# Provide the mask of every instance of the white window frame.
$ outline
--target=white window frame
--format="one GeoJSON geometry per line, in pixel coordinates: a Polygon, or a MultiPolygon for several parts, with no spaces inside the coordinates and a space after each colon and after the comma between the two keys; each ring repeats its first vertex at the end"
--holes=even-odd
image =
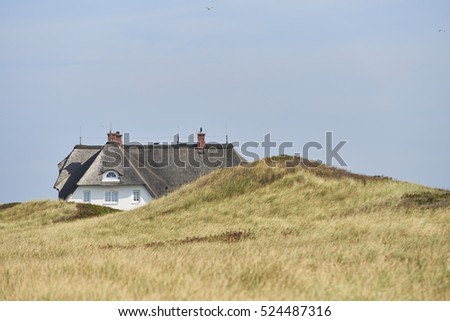
{"type": "Polygon", "coordinates": [[[139,190],[133,190],[132,195],[132,203],[135,204],[139,204],[141,201],[141,191],[139,190]],[[137,195],[137,200],[135,196],[137,195]]]}
{"type": "Polygon", "coordinates": [[[119,174],[115,171],[110,170],[108,171],[107,171],[103,174],[102,181],[107,182],[118,182],[120,181],[119,174]]]}
{"type": "Polygon", "coordinates": [[[112,191],[106,191],[105,194],[105,204],[118,204],[119,200],[119,195],[118,191],[110,190],[112,191]]]}
{"type": "Polygon", "coordinates": [[[83,190],[83,202],[86,203],[90,203],[91,201],[91,191],[89,190],[83,190]]]}

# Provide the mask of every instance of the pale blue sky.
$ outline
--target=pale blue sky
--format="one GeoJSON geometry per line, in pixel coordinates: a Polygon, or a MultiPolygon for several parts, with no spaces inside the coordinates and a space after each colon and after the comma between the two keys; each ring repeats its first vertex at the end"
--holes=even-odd
{"type": "MultiPolygon", "coordinates": [[[[276,141],[294,141],[295,147],[290,153],[300,152],[303,144],[312,140],[325,143],[325,131],[333,131],[335,140],[349,140],[340,153],[353,172],[383,175],[436,187],[450,188],[450,126],[450,1],[417,1],[287,0],[246,0],[82,1],[0,1],[0,85],[2,178],[0,202],[55,198],[57,194],[52,188],[57,175],[56,164],[67,155],[78,141],[80,125],[85,144],[102,144],[111,121],[115,130],[130,132],[132,137],[145,137],[149,140],[169,139],[179,127],[182,137],[203,126],[207,131],[207,137],[222,141],[227,126],[232,141],[261,140],[268,131],[276,141]]],[[[319,151],[314,158],[325,158],[319,151]]]]}

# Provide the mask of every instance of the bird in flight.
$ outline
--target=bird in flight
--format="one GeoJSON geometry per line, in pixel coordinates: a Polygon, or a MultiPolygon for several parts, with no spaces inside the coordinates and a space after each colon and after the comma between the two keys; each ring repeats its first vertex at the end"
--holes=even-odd
{"type": "Polygon", "coordinates": [[[439,29],[438,32],[445,32],[445,30],[443,29],[439,29]]]}
{"type": "Polygon", "coordinates": [[[210,11],[211,10],[215,7],[210,6],[212,7],[205,7],[206,9],[210,11]]]}

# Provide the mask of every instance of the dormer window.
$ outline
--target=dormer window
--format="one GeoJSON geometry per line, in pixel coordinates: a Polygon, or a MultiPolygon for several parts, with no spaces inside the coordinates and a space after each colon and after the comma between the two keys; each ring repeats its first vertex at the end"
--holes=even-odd
{"type": "Polygon", "coordinates": [[[108,171],[103,174],[103,178],[102,181],[107,182],[118,182],[120,181],[118,172],[113,171],[108,171]]]}
{"type": "Polygon", "coordinates": [[[106,178],[110,178],[112,179],[117,178],[117,174],[113,172],[109,172],[106,174],[106,178]]]}

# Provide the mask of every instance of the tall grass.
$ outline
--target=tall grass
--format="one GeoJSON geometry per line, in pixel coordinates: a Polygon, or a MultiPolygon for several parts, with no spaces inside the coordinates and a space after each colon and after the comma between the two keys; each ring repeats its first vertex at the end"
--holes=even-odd
{"type": "Polygon", "coordinates": [[[300,166],[293,168],[280,165],[272,169],[260,163],[252,167],[219,170],[145,207],[129,212],[122,212],[71,221],[60,218],[77,216],[74,204],[51,202],[27,203],[0,211],[0,299],[21,300],[294,300],[450,300],[449,248],[450,213],[448,192],[382,178],[378,179],[348,173],[331,168],[310,169],[300,166]]]}

